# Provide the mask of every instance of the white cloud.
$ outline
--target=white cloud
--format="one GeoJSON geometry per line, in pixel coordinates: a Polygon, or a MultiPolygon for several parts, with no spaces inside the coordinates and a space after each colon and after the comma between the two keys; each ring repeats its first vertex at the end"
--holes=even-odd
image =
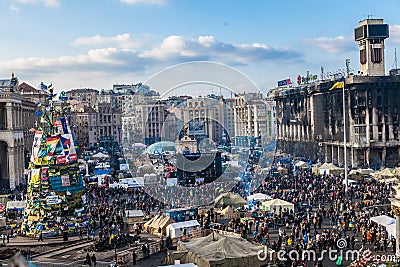
{"type": "Polygon", "coordinates": [[[20,10],[16,5],[13,4],[9,5],[9,9],[16,12],[20,12],[18,11],[20,10]]]}
{"type": "Polygon", "coordinates": [[[75,40],[71,43],[76,46],[89,46],[98,47],[100,46],[111,47],[115,46],[116,47],[129,49],[141,47],[147,43],[148,39],[146,36],[142,36],[139,38],[133,39],[130,34],[127,33],[118,35],[114,37],[105,37],[98,35],[93,36],[89,37],[82,37],[75,40]]]}
{"type": "Polygon", "coordinates": [[[86,44],[99,45],[114,44],[114,47],[91,49],[85,54],[70,56],[62,56],[54,58],[40,58],[36,57],[24,58],[19,58],[5,62],[0,62],[0,65],[13,66],[17,69],[26,70],[46,69],[50,72],[62,71],[69,67],[84,69],[89,72],[92,69],[97,70],[102,69],[113,72],[113,68],[118,71],[122,68],[138,70],[143,70],[151,68],[159,64],[172,64],[197,60],[210,60],[222,62],[235,65],[240,65],[263,61],[296,61],[301,60],[301,55],[295,51],[286,49],[278,49],[272,48],[265,44],[253,43],[255,44],[242,44],[236,45],[217,41],[215,37],[211,36],[201,36],[196,39],[189,39],[182,36],[173,35],[164,39],[161,44],[148,50],[140,51],[130,48],[124,48],[135,45],[128,34],[122,34],[115,37],[108,38],[97,36],[86,38],[79,38],[73,42],[78,45],[86,44]]]}
{"type": "Polygon", "coordinates": [[[212,61],[234,65],[254,65],[260,62],[283,62],[300,62],[303,56],[294,50],[273,48],[265,44],[256,43],[252,44],[231,44],[218,41],[214,36],[200,36],[194,39],[174,35],[166,38],[159,44],[148,49],[138,48],[133,48],[136,44],[129,34],[123,34],[112,37],[95,36],[76,39],[73,43],[77,45],[95,45],[99,46],[110,45],[106,47],[91,49],[86,53],[77,55],[55,57],[51,58],[41,57],[17,58],[12,60],[0,62],[4,69],[14,69],[16,73],[23,73],[25,79],[50,79],[69,86],[74,83],[83,85],[90,80],[94,84],[101,83],[96,78],[103,79],[105,76],[117,83],[117,77],[133,77],[143,75],[147,72],[152,73],[158,69],[170,66],[178,63],[194,61],[212,61]]]}
{"type": "Polygon", "coordinates": [[[306,43],[313,46],[317,47],[329,53],[342,53],[347,52],[347,51],[356,49],[356,44],[352,38],[348,38],[343,36],[339,36],[334,38],[328,37],[321,37],[309,39],[305,40],[306,43]]]}
{"type": "Polygon", "coordinates": [[[97,49],[89,50],[87,54],[72,56],[62,56],[55,58],[37,58],[33,57],[27,58],[19,58],[1,63],[7,66],[14,66],[14,69],[35,71],[36,68],[38,71],[42,70],[45,72],[61,72],[70,70],[70,68],[74,68],[90,72],[91,70],[96,71],[102,70],[109,71],[108,68],[123,66],[128,63],[133,59],[137,59],[136,52],[130,50],[114,48],[106,48],[104,49],[97,49]]]}
{"type": "Polygon", "coordinates": [[[150,58],[161,61],[174,60],[180,61],[185,60],[218,60],[232,64],[247,64],[253,61],[276,60],[294,61],[298,60],[301,56],[300,54],[292,50],[286,49],[278,49],[272,48],[265,44],[256,43],[252,44],[240,44],[238,45],[220,42],[213,36],[200,36],[196,39],[191,39],[180,36],[173,35],[164,39],[160,45],[154,48],[140,53],[141,57],[150,58]]]}
{"type": "Polygon", "coordinates": [[[17,2],[21,4],[42,4],[47,7],[59,7],[61,3],[61,0],[14,0],[14,2],[17,2]]]}
{"type": "Polygon", "coordinates": [[[162,5],[166,3],[168,1],[166,0],[119,0],[123,3],[128,4],[141,4],[158,5],[162,5]]]}
{"type": "Polygon", "coordinates": [[[400,43],[400,25],[390,25],[389,29],[390,33],[390,36],[388,40],[393,43],[400,43]]]}

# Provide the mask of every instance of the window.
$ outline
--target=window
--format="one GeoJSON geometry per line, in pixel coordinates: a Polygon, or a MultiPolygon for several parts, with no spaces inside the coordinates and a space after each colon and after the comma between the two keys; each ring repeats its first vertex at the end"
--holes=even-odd
{"type": "Polygon", "coordinates": [[[382,49],[380,48],[373,48],[371,52],[371,61],[374,63],[380,63],[382,60],[382,49]]]}
{"type": "Polygon", "coordinates": [[[367,61],[366,49],[362,49],[361,51],[360,49],[360,62],[361,64],[365,64],[367,61]]]}

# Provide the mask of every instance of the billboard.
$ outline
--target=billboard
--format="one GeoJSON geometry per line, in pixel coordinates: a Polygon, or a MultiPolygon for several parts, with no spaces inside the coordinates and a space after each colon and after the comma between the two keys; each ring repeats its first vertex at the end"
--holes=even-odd
{"type": "Polygon", "coordinates": [[[205,135],[205,122],[203,120],[199,120],[197,119],[189,122],[189,135],[205,135]]]}

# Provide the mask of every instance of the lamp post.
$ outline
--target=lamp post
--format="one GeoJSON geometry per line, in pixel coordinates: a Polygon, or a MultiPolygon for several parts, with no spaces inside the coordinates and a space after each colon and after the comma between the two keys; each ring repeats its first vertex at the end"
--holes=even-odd
{"type": "Polygon", "coordinates": [[[85,178],[86,182],[89,182],[90,175],[89,174],[89,168],[88,164],[89,156],[86,155],[84,158],[86,164],[85,168],[86,166],[86,171],[85,178]]]}
{"type": "Polygon", "coordinates": [[[345,87],[343,83],[343,85],[343,107],[343,122],[344,128],[343,126],[344,140],[344,165],[345,183],[345,192],[348,192],[348,183],[347,164],[347,145],[346,126],[346,114],[345,95],[345,87]]]}

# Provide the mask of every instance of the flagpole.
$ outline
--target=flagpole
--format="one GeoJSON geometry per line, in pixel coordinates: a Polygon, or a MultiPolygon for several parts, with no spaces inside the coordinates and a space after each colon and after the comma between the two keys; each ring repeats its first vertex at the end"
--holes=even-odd
{"type": "Polygon", "coordinates": [[[346,116],[345,97],[345,83],[343,82],[343,104],[343,117],[344,131],[343,129],[344,137],[344,161],[345,179],[345,192],[349,191],[348,190],[348,183],[347,164],[347,145],[346,126],[346,116]]]}

